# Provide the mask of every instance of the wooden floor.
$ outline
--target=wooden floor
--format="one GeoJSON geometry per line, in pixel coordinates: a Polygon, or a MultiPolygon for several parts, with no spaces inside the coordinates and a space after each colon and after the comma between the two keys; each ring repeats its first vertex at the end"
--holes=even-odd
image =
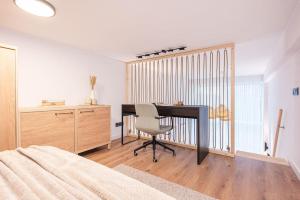
{"type": "Polygon", "coordinates": [[[152,152],[150,148],[145,151],[142,150],[136,158],[133,154],[133,149],[140,145],[142,141],[134,142],[127,145],[121,146],[119,141],[114,141],[111,150],[104,149],[92,152],[83,156],[109,167],[114,167],[120,164],[124,164],[160,177],[219,199],[243,199],[248,200],[260,199],[285,200],[300,199],[300,183],[290,167],[241,157],[231,158],[213,154],[209,154],[202,163],[201,165],[196,165],[196,151],[179,147],[174,147],[177,154],[174,158],[171,153],[166,152],[162,149],[158,149],[157,156],[159,160],[157,164],[152,162],[152,152]]]}

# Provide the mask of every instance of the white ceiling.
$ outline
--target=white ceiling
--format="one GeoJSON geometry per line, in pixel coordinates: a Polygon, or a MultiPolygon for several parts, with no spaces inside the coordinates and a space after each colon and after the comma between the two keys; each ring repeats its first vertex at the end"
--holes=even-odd
{"type": "Polygon", "coordinates": [[[238,76],[261,75],[265,73],[270,61],[273,57],[278,48],[281,35],[281,34],[277,33],[266,36],[268,37],[260,38],[240,43],[236,44],[236,69],[235,74],[238,76]]]}
{"type": "Polygon", "coordinates": [[[190,49],[231,42],[239,43],[262,37],[272,33],[281,31],[285,26],[297,0],[184,0],[92,0],[49,0],[56,8],[57,14],[51,18],[42,18],[31,15],[16,7],[12,0],[1,0],[0,13],[0,26],[43,38],[48,39],[81,48],[91,50],[109,57],[125,61],[132,59],[138,54],[170,47],[175,47],[181,45],[187,45],[190,49]]]}

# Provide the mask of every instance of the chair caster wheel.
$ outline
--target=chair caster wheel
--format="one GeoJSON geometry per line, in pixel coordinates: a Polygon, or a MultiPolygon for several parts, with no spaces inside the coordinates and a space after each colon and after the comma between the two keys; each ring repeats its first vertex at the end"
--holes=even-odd
{"type": "Polygon", "coordinates": [[[137,156],[138,155],[135,151],[134,154],[134,156],[137,156]]]}
{"type": "Polygon", "coordinates": [[[159,161],[157,159],[153,159],[153,162],[157,163],[155,162],[159,161]]]}

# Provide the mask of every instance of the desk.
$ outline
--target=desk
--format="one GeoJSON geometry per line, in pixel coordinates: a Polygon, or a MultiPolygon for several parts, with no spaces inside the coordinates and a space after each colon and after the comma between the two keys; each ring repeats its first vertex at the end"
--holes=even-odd
{"type": "MultiPolygon", "coordinates": [[[[197,164],[201,163],[208,153],[209,149],[209,121],[208,106],[177,106],[161,105],[157,105],[158,112],[160,116],[176,117],[181,118],[189,118],[196,119],[197,130],[196,132],[197,154],[197,164]]],[[[130,142],[124,143],[123,133],[124,129],[123,124],[124,126],[124,117],[126,116],[135,115],[135,108],[134,104],[122,104],[122,114],[121,141],[122,145],[129,143],[130,142]]]]}

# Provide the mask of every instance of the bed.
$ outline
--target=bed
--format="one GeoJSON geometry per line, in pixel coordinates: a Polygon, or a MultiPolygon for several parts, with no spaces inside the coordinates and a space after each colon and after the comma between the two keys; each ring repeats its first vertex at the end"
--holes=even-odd
{"type": "Polygon", "coordinates": [[[173,198],[145,184],[95,162],[89,160],[74,154],[54,147],[44,146],[33,146],[26,148],[19,148],[12,150],[0,152],[0,199],[16,199],[29,200],[44,199],[42,200],[55,199],[71,200],[74,199],[91,200],[95,199],[112,200],[118,199],[123,200],[140,199],[138,200],[163,199],[168,200],[173,198]]]}

